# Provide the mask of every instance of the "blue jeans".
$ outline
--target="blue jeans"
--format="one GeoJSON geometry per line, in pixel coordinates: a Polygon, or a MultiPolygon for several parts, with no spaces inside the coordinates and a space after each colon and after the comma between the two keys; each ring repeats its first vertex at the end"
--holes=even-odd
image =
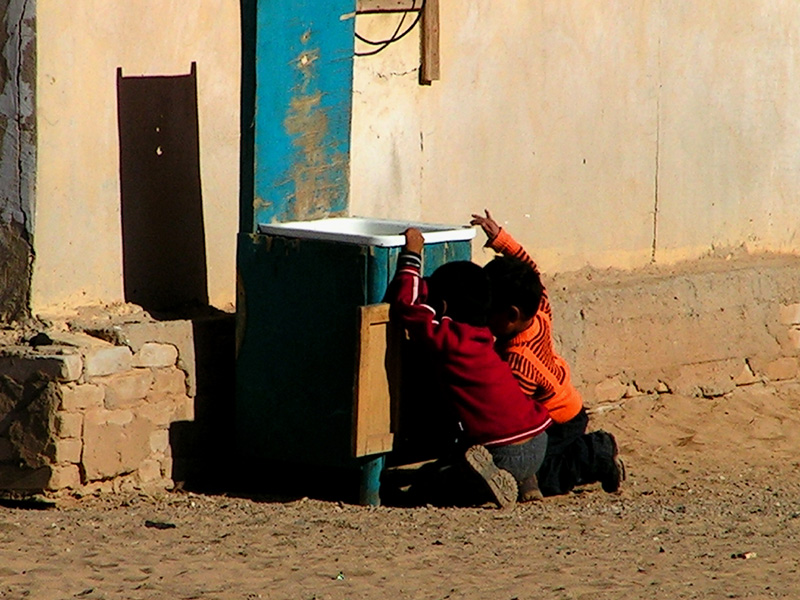
{"type": "Polygon", "coordinates": [[[524,482],[537,473],[543,462],[547,451],[548,442],[547,432],[543,432],[522,444],[493,447],[487,448],[491,454],[497,467],[508,471],[514,476],[518,483],[524,482]]]}

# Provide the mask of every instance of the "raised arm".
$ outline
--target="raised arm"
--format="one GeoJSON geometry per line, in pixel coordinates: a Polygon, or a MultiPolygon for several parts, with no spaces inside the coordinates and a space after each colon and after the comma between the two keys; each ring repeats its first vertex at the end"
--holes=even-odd
{"type": "Polygon", "coordinates": [[[421,254],[424,241],[420,232],[414,228],[405,231],[406,243],[398,258],[396,274],[387,291],[386,299],[391,305],[391,317],[401,322],[408,332],[411,339],[422,342],[427,347],[435,351],[443,349],[450,334],[447,320],[441,324],[436,318],[436,312],[434,308],[426,304],[426,285],[421,276],[421,254]]]}
{"type": "Polygon", "coordinates": [[[487,208],[484,216],[477,214],[472,215],[471,225],[479,225],[486,235],[487,239],[486,246],[505,256],[512,256],[528,264],[539,274],[538,267],[534,260],[520,244],[504,229],[493,219],[487,208]]]}

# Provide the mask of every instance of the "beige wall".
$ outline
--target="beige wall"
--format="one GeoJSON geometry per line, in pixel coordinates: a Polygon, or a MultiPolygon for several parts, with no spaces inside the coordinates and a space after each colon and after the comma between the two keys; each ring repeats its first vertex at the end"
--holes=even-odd
{"type": "Polygon", "coordinates": [[[718,0],[701,13],[665,2],[663,12],[661,72],[662,83],[660,191],[661,201],[659,256],[678,258],[695,254],[712,244],[722,246],[746,244],[750,248],[796,252],[800,247],[798,198],[800,183],[800,4],[791,0],[751,0],[729,3],[718,0]]]}
{"type": "MultiPolygon", "coordinates": [[[[800,86],[794,81],[800,56],[800,5],[792,0],[759,0],[692,2],[543,0],[534,4],[521,0],[441,1],[442,80],[425,87],[417,85],[418,39],[416,32],[375,57],[355,59],[350,210],[352,214],[466,223],[470,213],[486,207],[536,254],[546,272],[565,271],[587,266],[633,268],[655,260],[666,263],[702,255],[714,247],[739,246],[793,252],[800,250],[795,204],[800,185],[796,156],[800,156],[800,86]]],[[[238,200],[239,18],[236,0],[197,0],[190,9],[178,1],[40,0],[36,4],[38,63],[37,85],[38,153],[32,305],[35,313],[60,306],[122,300],[119,168],[116,110],[116,69],[121,66],[125,75],[186,74],[193,60],[198,64],[200,147],[210,301],[221,308],[233,301],[238,200]]],[[[394,31],[396,16],[358,17],[358,32],[376,39],[394,31]]]]}
{"type": "MultiPolygon", "coordinates": [[[[353,214],[455,222],[467,222],[470,213],[487,206],[537,256],[547,272],[571,270],[587,265],[626,268],[696,257],[722,245],[794,252],[800,250],[797,215],[800,96],[800,4],[791,0],[693,1],[620,0],[608,2],[545,0],[532,4],[523,0],[441,1],[442,79],[428,88],[417,85],[418,38],[413,35],[375,57],[356,59],[351,177],[353,214]]],[[[359,16],[358,31],[377,39],[394,31],[396,16],[359,16]]]]}
{"type": "Polygon", "coordinates": [[[188,74],[193,61],[197,62],[201,175],[204,208],[209,297],[212,304],[222,308],[233,302],[235,285],[235,237],[238,226],[239,77],[240,47],[238,2],[234,0],[197,0],[190,3],[174,0],[138,0],[121,3],[113,0],[37,0],[37,70],[38,157],[35,220],[35,251],[32,302],[34,313],[61,306],[123,301],[116,71],[121,66],[124,76],[188,74]]]}

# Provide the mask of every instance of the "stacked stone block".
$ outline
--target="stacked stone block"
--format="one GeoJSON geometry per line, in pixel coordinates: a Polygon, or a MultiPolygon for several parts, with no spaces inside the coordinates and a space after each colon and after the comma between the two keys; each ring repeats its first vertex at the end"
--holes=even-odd
{"type": "Polygon", "coordinates": [[[50,334],[52,344],[38,347],[20,346],[0,348],[0,491],[114,490],[123,487],[171,487],[172,461],[169,429],[172,422],[193,420],[194,399],[188,394],[187,373],[177,366],[181,360],[175,344],[149,341],[138,344],[135,351],[125,345],[118,345],[84,334],[50,334]]]}

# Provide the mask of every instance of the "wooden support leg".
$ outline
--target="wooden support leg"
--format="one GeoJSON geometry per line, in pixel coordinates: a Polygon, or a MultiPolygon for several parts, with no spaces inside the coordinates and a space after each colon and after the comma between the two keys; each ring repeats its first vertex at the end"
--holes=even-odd
{"type": "Polygon", "coordinates": [[[385,461],[385,455],[379,455],[371,458],[361,465],[361,473],[359,499],[361,505],[380,506],[380,477],[384,467],[385,461]]]}

